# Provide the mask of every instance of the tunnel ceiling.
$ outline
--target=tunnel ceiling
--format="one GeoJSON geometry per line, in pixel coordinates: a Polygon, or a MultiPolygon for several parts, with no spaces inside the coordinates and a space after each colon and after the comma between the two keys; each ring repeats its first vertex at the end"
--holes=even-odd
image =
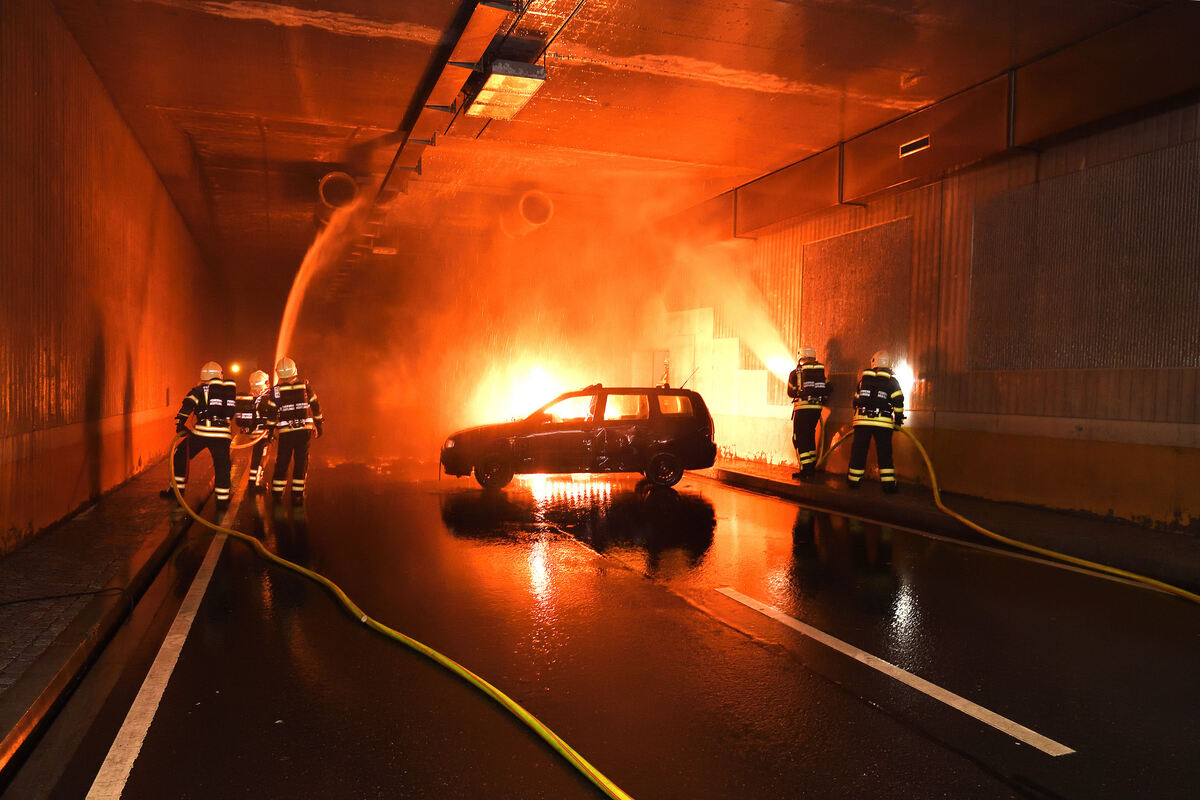
{"type": "MultiPolygon", "coordinates": [[[[533,0],[507,13],[485,57],[544,63],[547,82],[514,120],[487,123],[460,114],[422,159],[422,174],[409,184],[410,198],[455,198],[463,209],[479,208],[478,197],[503,195],[523,186],[537,186],[562,199],[594,202],[657,198],[654,211],[681,209],[1162,4],[1156,0],[1020,0],[1016,2],[811,0],[533,0]]],[[[301,254],[313,238],[316,181],[331,168],[380,178],[445,61],[475,3],[443,0],[53,0],[163,179],[204,251],[219,258],[267,263],[301,254]]],[[[470,224],[472,211],[443,219],[470,224]]]]}

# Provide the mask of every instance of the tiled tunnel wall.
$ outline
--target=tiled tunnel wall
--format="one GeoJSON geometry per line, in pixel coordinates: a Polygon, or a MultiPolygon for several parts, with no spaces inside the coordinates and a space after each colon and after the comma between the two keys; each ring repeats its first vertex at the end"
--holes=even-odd
{"type": "MultiPolygon", "coordinates": [[[[915,380],[909,401],[913,429],[931,451],[943,488],[990,498],[1081,510],[1178,526],[1200,526],[1200,226],[1200,106],[1189,105],[1049,148],[970,170],[912,190],[884,195],[861,207],[845,206],[778,224],[757,236],[743,266],[761,290],[784,342],[814,344],[833,369],[836,391],[830,429],[846,425],[855,375],[876,348],[888,348],[914,368],[915,380]]],[[[733,406],[718,404],[718,435],[730,454],[781,462],[793,459],[782,387],[746,349],[718,364],[730,328],[717,312],[712,386],[748,386],[762,401],[739,397],[733,406]]],[[[915,480],[924,469],[906,442],[899,438],[899,469],[915,480]]],[[[836,452],[830,466],[844,471],[846,454],[836,452]]]]}
{"type": "Polygon", "coordinates": [[[0,230],[0,532],[0,555],[13,549],[41,529],[162,457],[174,430],[169,419],[208,354],[200,343],[219,332],[220,318],[200,315],[208,301],[204,264],[170,197],[91,67],[48,0],[6,0],[0,7],[0,230]]]}

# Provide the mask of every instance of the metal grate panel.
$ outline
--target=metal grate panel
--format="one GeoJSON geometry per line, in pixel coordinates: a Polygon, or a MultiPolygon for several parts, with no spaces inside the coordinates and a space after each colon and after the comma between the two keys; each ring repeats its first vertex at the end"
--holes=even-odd
{"type": "Polygon", "coordinates": [[[976,203],[970,297],[968,365],[971,370],[1165,368],[1200,367],[1200,170],[1200,143],[1192,142],[1004,192],[976,203]]]}
{"type": "Polygon", "coordinates": [[[802,302],[803,329],[824,355],[826,365],[833,372],[852,372],[865,367],[876,350],[887,349],[898,355],[906,351],[909,338],[909,301],[911,278],[913,227],[911,217],[804,246],[802,302]]]}

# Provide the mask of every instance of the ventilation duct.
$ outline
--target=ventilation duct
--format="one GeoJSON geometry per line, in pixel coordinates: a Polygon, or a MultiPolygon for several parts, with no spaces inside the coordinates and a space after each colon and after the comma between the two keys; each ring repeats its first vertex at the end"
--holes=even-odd
{"type": "Polygon", "coordinates": [[[318,222],[322,224],[328,222],[333,212],[338,209],[351,205],[358,198],[358,184],[352,176],[344,172],[338,171],[332,171],[323,176],[318,185],[318,203],[316,214],[318,222]]]}
{"type": "Polygon", "coordinates": [[[539,190],[527,190],[520,195],[515,202],[506,204],[500,215],[500,228],[509,238],[519,238],[548,223],[554,214],[554,204],[549,196],[539,190]]]}

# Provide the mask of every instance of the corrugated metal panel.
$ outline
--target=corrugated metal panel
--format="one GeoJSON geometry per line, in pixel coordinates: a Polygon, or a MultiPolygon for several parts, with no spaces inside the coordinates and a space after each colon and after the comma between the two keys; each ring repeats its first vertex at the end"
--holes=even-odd
{"type": "MultiPolygon", "coordinates": [[[[909,360],[921,379],[914,390],[913,404],[924,404],[923,390],[934,384],[932,372],[937,350],[937,318],[940,248],[941,187],[932,186],[875,202],[868,208],[840,207],[789,225],[778,226],[757,239],[755,246],[756,279],[767,297],[776,297],[776,316],[783,338],[794,345],[808,342],[816,346],[832,371],[843,373],[839,380],[843,388],[865,364],[864,359],[884,344],[876,344],[862,354],[839,351],[832,354],[826,351],[827,332],[818,329],[817,322],[799,315],[800,304],[808,302],[802,291],[810,273],[821,266],[812,262],[809,256],[827,257],[840,248],[854,249],[849,237],[858,236],[873,260],[849,268],[860,269],[864,276],[874,276],[898,269],[894,264],[903,262],[907,281],[884,306],[886,316],[906,317],[913,322],[901,332],[882,330],[888,326],[876,320],[872,341],[881,342],[909,360]],[[882,233],[874,229],[895,224],[908,232],[885,242],[872,240],[882,233]],[[847,241],[836,243],[838,237],[847,237],[847,241]]],[[[829,287],[820,292],[826,304],[860,310],[853,286],[841,290],[829,287]]],[[[847,404],[849,391],[842,391],[835,403],[847,404]]]]}
{"type": "Polygon", "coordinates": [[[172,402],[178,402],[202,359],[198,349],[199,309],[206,294],[201,283],[205,270],[189,235],[162,184],[50,2],[31,0],[0,6],[0,169],[6,178],[0,188],[0,252],[5,253],[0,286],[0,444],[7,442],[19,457],[0,466],[0,532],[44,526],[139,467],[129,430],[117,451],[101,442],[99,420],[165,406],[169,386],[172,402]],[[36,432],[83,424],[79,452],[64,448],[57,485],[18,488],[21,476],[50,455],[27,444],[36,432]]]}
{"type": "MultiPolygon", "coordinates": [[[[914,408],[1016,415],[1074,416],[1168,422],[1200,422],[1196,393],[1197,369],[1188,366],[1200,351],[1178,337],[1191,332],[1179,322],[1200,318],[1191,310],[1200,294],[1193,290],[1166,292],[1168,282],[1197,275],[1195,234],[1200,196],[1188,182],[1192,161],[1181,157],[1180,145],[1190,154],[1200,138],[1200,108],[1193,105],[1057,147],[1039,155],[1025,154],[915,190],[877,198],[865,208],[841,206],[774,226],[758,234],[753,255],[755,280],[772,302],[782,338],[794,345],[813,335],[792,313],[803,298],[794,276],[798,264],[803,275],[805,246],[902,218],[912,219],[912,272],[908,353],[918,377],[913,394],[914,408]],[[1046,207],[1034,204],[1035,223],[1075,243],[1071,247],[1082,253],[1081,236],[1060,231],[1087,228],[1100,242],[1090,248],[1123,253],[1118,268],[1101,273],[1110,281],[1136,274],[1156,275],[1141,291],[1115,297],[1113,308],[1125,327],[1135,326],[1148,290],[1160,304],[1150,327],[1160,331],[1161,343],[1139,333],[1117,361],[1121,368],[1075,362],[1076,352],[1053,343],[1055,327],[1047,323],[1038,347],[1062,361],[1032,368],[1031,337],[1016,327],[1023,308],[1022,281],[1014,278],[1009,256],[1032,246],[1016,234],[1007,236],[977,219],[976,212],[1007,208],[1012,216],[1022,196],[1051,190],[1032,185],[1040,178],[1044,184],[1067,180],[1051,194],[1064,208],[1084,196],[1089,215],[1123,213],[1126,227],[1099,231],[1083,212],[1057,211],[1054,219],[1045,221],[1046,207]],[[988,276],[994,286],[972,285],[972,259],[988,248],[1005,263],[988,276]],[[967,368],[970,358],[1009,359],[986,370],[967,368]],[[972,305],[972,297],[995,296],[1005,300],[992,306],[972,305]],[[1151,265],[1156,248],[1163,261],[1151,265]],[[1110,164],[1110,176],[1095,171],[1110,164]],[[1121,229],[1131,237],[1120,245],[1121,229]],[[974,314],[992,314],[990,323],[974,314]]],[[[1081,351],[1106,359],[1122,350],[1093,311],[1080,311],[1095,342],[1080,342],[1081,351]]],[[[1066,286],[1050,272],[1059,262],[1045,261],[1045,269],[1024,278],[1024,285],[1066,286]]],[[[1080,306],[1113,299],[1100,287],[1078,296],[1080,306]]],[[[1078,253],[1058,246],[1056,259],[1079,261],[1078,253]]],[[[762,367],[748,354],[744,366],[762,367]]],[[[851,380],[855,366],[840,377],[851,380]]]]}

